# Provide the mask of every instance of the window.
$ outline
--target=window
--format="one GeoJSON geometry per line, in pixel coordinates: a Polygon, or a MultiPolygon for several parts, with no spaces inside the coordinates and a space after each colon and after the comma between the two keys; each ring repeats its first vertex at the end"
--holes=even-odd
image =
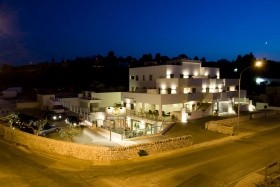
{"type": "Polygon", "coordinates": [[[192,88],[192,93],[196,93],[196,88],[192,88]]]}
{"type": "Polygon", "coordinates": [[[149,75],[149,80],[152,81],[153,80],[153,76],[151,75],[149,75]]]}
{"type": "Polygon", "coordinates": [[[174,78],[174,74],[170,74],[170,78],[174,78]]]}
{"type": "Polygon", "coordinates": [[[145,75],[143,75],[143,81],[145,81],[145,75]]]}
{"type": "Polygon", "coordinates": [[[134,87],[131,87],[131,91],[134,92],[134,87]]]}
{"type": "Polygon", "coordinates": [[[134,80],[134,76],[129,77],[133,80],[134,80]]]}
{"type": "Polygon", "coordinates": [[[138,81],[138,76],[136,74],[136,81],[138,81]]]}

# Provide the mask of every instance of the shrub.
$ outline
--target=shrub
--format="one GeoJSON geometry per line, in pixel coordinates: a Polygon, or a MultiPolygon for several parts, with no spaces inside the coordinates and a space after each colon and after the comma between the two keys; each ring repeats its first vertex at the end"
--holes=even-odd
{"type": "Polygon", "coordinates": [[[60,136],[63,137],[65,137],[71,141],[73,142],[75,137],[80,134],[82,133],[83,129],[82,127],[75,127],[77,128],[69,127],[65,127],[67,128],[63,128],[60,132],[60,136]]]}

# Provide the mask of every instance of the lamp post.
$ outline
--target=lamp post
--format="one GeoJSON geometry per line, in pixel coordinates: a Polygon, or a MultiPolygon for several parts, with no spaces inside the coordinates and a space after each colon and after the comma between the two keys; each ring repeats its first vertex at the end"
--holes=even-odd
{"type": "Polygon", "coordinates": [[[241,81],[242,73],[247,70],[253,67],[261,67],[262,65],[262,61],[256,61],[254,65],[252,66],[250,66],[246,68],[241,71],[239,77],[238,96],[238,104],[237,119],[237,133],[235,134],[239,134],[239,130],[240,114],[240,99],[241,91],[240,87],[241,85],[241,81]]]}

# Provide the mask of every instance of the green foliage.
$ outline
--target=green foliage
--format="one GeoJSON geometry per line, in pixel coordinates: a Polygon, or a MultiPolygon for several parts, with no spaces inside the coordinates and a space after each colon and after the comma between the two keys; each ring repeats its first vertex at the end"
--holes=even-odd
{"type": "Polygon", "coordinates": [[[47,120],[45,119],[43,120],[39,120],[35,122],[34,123],[37,128],[37,129],[34,130],[34,133],[37,135],[39,135],[39,133],[47,123],[47,120]]]}
{"type": "Polygon", "coordinates": [[[78,127],[66,127],[62,129],[61,128],[60,135],[62,137],[64,137],[73,142],[75,137],[80,134],[82,133],[83,129],[84,128],[78,127]]]}
{"type": "Polygon", "coordinates": [[[0,116],[0,121],[9,126],[12,127],[13,122],[18,118],[17,114],[15,113],[11,113],[11,114],[4,116],[0,116]]]}

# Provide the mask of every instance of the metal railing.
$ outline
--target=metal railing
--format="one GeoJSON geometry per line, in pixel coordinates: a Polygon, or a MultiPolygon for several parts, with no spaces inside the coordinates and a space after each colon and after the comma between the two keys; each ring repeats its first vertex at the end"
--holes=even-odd
{"type": "Polygon", "coordinates": [[[155,110],[156,111],[151,111],[151,110],[147,112],[138,112],[134,110],[127,110],[127,116],[131,116],[140,118],[154,121],[162,121],[166,122],[167,121],[171,121],[171,119],[170,115],[164,114],[164,112],[162,116],[159,116],[158,112],[155,110]]]}

